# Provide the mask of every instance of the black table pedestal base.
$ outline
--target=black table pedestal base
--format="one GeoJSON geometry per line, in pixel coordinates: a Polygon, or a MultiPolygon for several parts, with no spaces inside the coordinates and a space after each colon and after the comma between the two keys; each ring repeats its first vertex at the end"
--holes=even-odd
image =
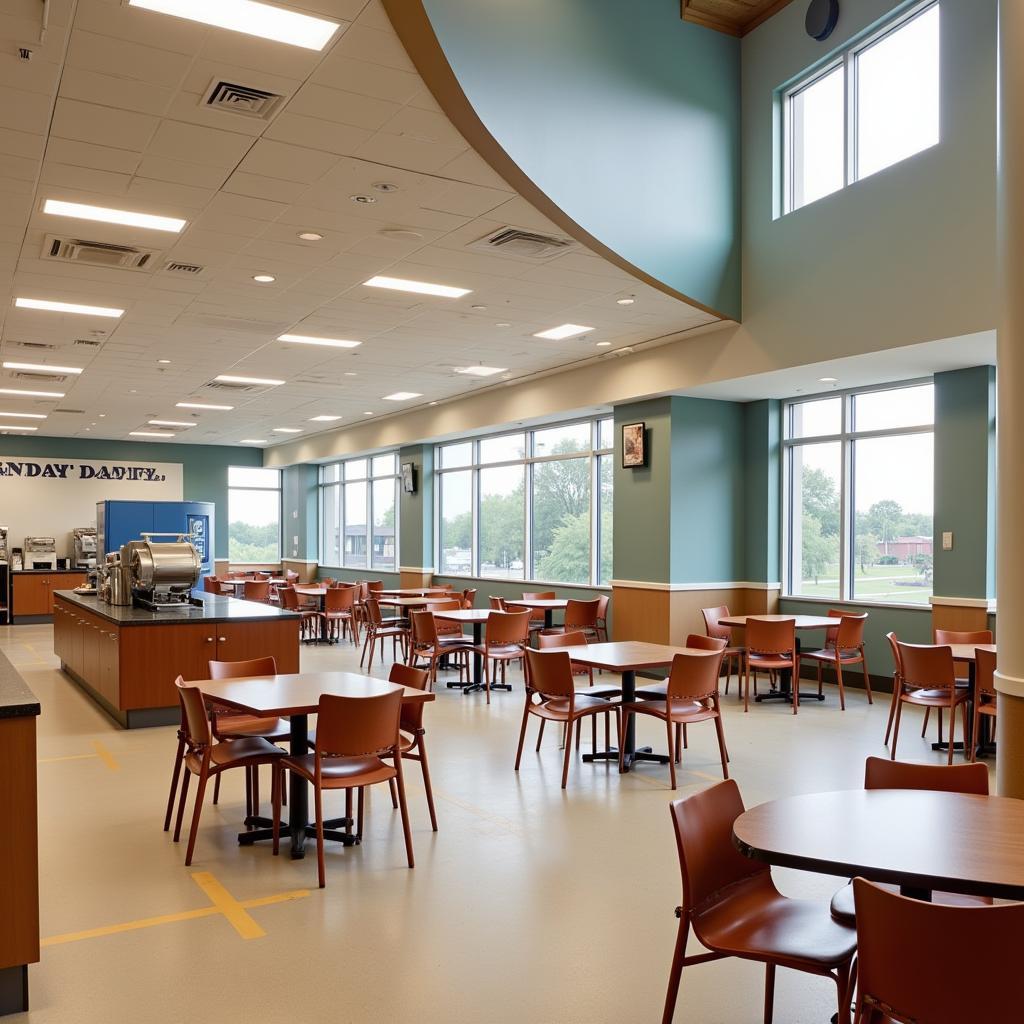
{"type": "MultiPolygon", "coordinates": [[[[250,816],[244,821],[249,830],[238,834],[238,842],[240,846],[249,846],[259,841],[273,840],[273,820],[260,816],[250,816]]],[[[324,820],[324,840],[338,841],[347,846],[358,845],[361,841],[361,836],[349,831],[340,831],[339,828],[350,828],[354,824],[353,819],[342,817],[324,820]]],[[[291,825],[282,822],[280,832],[281,839],[290,841],[292,837],[291,825]]],[[[303,828],[305,838],[316,838],[317,834],[316,824],[308,823],[303,828]]],[[[304,849],[293,844],[291,851],[292,859],[304,859],[304,849]]]]}
{"type": "MultiPolygon", "coordinates": [[[[627,753],[624,759],[624,771],[628,772],[634,763],[640,761],[652,762],[664,765],[670,763],[667,755],[653,753],[651,747],[641,747],[631,753],[627,753]]],[[[619,761],[619,751],[616,747],[606,750],[583,754],[581,759],[586,763],[594,763],[600,761],[619,761]]]]}
{"type": "MultiPolygon", "coordinates": [[[[792,692],[787,690],[778,689],[765,693],[761,693],[754,696],[754,701],[758,703],[773,700],[782,700],[791,703],[793,696],[792,692]]],[[[825,698],[824,694],[819,695],[816,691],[810,692],[806,692],[801,691],[799,697],[801,703],[812,700],[824,702],[825,698]]]]}

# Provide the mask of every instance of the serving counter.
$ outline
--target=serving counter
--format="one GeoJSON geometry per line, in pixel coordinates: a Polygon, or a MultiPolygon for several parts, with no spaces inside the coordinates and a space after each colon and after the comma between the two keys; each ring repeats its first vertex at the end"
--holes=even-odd
{"type": "Polygon", "coordinates": [[[300,615],[270,606],[214,595],[200,595],[201,605],[187,605],[154,612],[138,608],[107,605],[96,598],[59,590],[54,596],[54,648],[65,672],[123,726],[130,728],[177,723],[180,714],[174,681],[179,674],[187,680],[209,679],[209,660],[235,661],[273,655],[280,673],[299,672],[299,641],[300,615]]]}

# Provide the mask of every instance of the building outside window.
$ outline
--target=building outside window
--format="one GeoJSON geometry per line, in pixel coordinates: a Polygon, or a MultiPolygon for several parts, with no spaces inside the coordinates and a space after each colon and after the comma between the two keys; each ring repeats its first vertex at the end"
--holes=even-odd
{"type": "Polygon", "coordinates": [[[281,475],[279,470],[243,467],[228,467],[229,560],[233,563],[277,563],[281,557],[281,475]]]}
{"type": "Polygon", "coordinates": [[[612,517],[613,433],[611,419],[581,421],[442,445],[437,448],[436,565],[440,574],[545,582],[606,585],[610,579],[612,559],[612,517]]]}
{"type": "Polygon", "coordinates": [[[933,453],[934,389],[930,381],[876,388],[792,401],[784,405],[784,508],[785,512],[784,587],[788,595],[834,601],[862,601],[872,603],[927,604],[932,592],[933,542],[933,453]]]}
{"type": "Polygon", "coordinates": [[[329,566],[395,571],[397,567],[398,494],[399,476],[397,452],[349,460],[322,466],[320,472],[320,563],[329,566]]]}
{"type": "Polygon", "coordinates": [[[930,2],[905,13],[782,92],[783,212],[787,214],[940,142],[940,3],[930,2]]]}

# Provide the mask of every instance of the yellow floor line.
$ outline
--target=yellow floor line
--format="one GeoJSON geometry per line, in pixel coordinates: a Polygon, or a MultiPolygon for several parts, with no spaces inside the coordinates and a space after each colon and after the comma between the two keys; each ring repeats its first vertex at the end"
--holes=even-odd
{"type": "Polygon", "coordinates": [[[100,741],[93,741],[93,746],[97,756],[101,759],[109,770],[116,772],[120,770],[120,765],[107,748],[100,741]]]}
{"type": "Polygon", "coordinates": [[[40,945],[44,947],[142,929],[164,924],[216,915],[220,912],[216,905],[178,913],[164,915],[72,933],[67,933],[42,939],[40,945]]]}
{"type": "Polygon", "coordinates": [[[224,915],[243,939],[251,939],[263,937],[266,933],[248,913],[242,905],[208,872],[194,872],[191,877],[202,890],[217,910],[224,915]]]}
{"type": "Polygon", "coordinates": [[[91,753],[87,754],[82,754],[43,758],[38,759],[38,764],[53,763],[84,759],[93,759],[99,756],[97,753],[91,753]]]}

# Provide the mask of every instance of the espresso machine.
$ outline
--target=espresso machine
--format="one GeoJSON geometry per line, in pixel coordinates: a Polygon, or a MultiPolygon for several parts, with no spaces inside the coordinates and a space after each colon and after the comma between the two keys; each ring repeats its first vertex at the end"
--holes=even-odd
{"type": "Polygon", "coordinates": [[[179,608],[190,604],[201,605],[201,601],[192,598],[191,591],[201,577],[202,560],[188,534],[142,533],[142,539],[123,545],[120,554],[121,567],[127,566],[131,584],[132,603],[137,607],[155,611],[179,608]],[[155,537],[174,537],[169,541],[155,541],[155,537]]]}

